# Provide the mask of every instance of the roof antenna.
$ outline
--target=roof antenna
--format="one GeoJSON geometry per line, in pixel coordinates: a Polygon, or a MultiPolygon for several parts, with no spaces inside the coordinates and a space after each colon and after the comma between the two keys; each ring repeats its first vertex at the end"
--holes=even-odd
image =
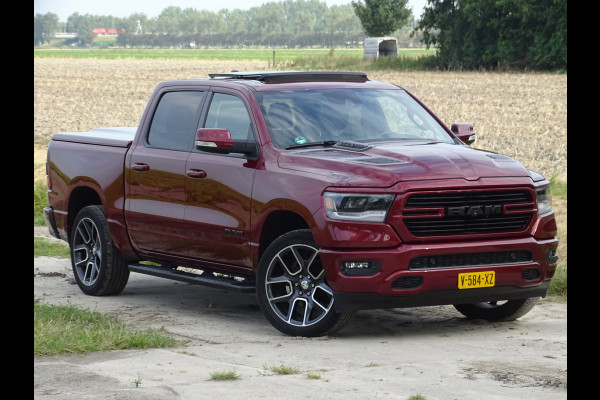
{"type": "Polygon", "coordinates": [[[234,72],[240,72],[237,70],[231,70],[232,74],[234,72]]]}

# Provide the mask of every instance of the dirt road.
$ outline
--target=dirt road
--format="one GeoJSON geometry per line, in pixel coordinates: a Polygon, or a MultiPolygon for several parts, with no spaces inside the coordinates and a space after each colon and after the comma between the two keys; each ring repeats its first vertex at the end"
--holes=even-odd
{"type": "Polygon", "coordinates": [[[173,335],[191,341],[183,348],[100,352],[93,354],[34,358],[34,399],[236,399],[406,399],[420,393],[426,400],[535,399],[551,400],[567,398],[567,304],[544,299],[529,313],[516,322],[494,323],[467,320],[451,306],[362,311],[336,336],[310,339],[284,336],[270,326],[262,315],[253,295],[235,293],[132,273],[128,285],[120,296],[94,297],[84,295],[74,282],[69,260],[46,257],[34,258],[34,298],[53,304],[71,304],[85,309],[118,315],[135,329],[160,328],[173,335]],[[212,381],[209,374],[220,371],[235,371],[241,378],[235,381],[212,381]],[[278,375],[268,368],[282,366],[298,368],[298,374],[278,375]]]}

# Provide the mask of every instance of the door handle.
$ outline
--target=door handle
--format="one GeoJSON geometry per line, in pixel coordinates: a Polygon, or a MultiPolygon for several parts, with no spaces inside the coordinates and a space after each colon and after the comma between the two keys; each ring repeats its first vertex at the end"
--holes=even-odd
{"type": "Polygon", "coordinates": [[[148,164],[142,163],[135,163],[134,165],[133,163],[132,169],[136,171],[142,171],[140,172],[148,171],[150,168],[148,164]]]}
{"type": "Polygon", "coordinates": [[[186,175],[189,177],[194,178],[204,178],[208,175],[207,174],[204,170],[192,169],[190,169],[186,171],[186,175]]]}

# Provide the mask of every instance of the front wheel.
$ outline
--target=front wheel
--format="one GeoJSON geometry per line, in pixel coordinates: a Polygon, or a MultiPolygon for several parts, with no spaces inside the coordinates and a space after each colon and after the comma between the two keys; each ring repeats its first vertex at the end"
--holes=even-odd
{"type": "Polygon", "coordinates": [[[128,265],[113,245],[107,221],[101,206],[88,206],[80,210],[75,219],[70,239],[71,262],[75,278],[79,287],[85,294],[98,296],[119,294],[124,288],[129,277],[128,265]]]}
{"type": "Polygon", "coordinates": [[[327,284],[318,249],[309,230],[298,230],[284,234],[273,242],[267,249],[259,261],[257,276],[257,296],[260,307],[268,321],[282,333],[294,336],[303,336],[310,337],[331,334],[345,326],[354,317],[355,312],[341,314],[335,311],[333,292],[327,284]]]}
{"type": "Polygon", "coordinates": [[[492,302],[485,302],[469,304],[455,304],[454,307],[463,315],[470,319],[484,319],[490,321],[513,321],[526,314],[537,304],[539,297],[535,297],[526,299],[492,302]]]}

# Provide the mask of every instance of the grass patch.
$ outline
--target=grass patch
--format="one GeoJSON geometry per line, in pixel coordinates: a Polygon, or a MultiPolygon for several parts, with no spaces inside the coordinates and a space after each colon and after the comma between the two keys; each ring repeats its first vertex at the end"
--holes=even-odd
{"type": "Polygon", "coordinates": [[[38,237],[34,237],[34,258],[42,256],[56,257],[63,258],[70,258],[70,248],[66,242],[56,242],[47,240],[43,238],[38,237]]]}
{"type": "Polygon", "coordinates": [[[557,296],[566,301],[567,299],[567,262],[563,263],[559,263],[556,270],[548,289],[548,295],[553,296],[557,296]]]}
{"type": "Polygon", "coordinates": [[[321,379],[321,376],[319,374],[309,373],[307,375],[308,380],[309,379],[321,379]]]}
{"type": "Polygon", "coordinates": [[[238,61],[260,60],[272,62],[274,57],[276,65],[285,65],[284,69],[325,70],[333,69],[370,71],[375,70],[419,70],[435,69],[436,56],[436,49],[398,49],[398,58],[385,57],[378,59],[364,58],[364,50],[360,48],[320,48],[314,49],[232,48],[228,49],[214,48],[186,49],[134,49],[112,48],[70,49],[55,49],[34,49],[34,57],[57,58],[67,58],[132,59],[178,59],[201,60],[238,61]]]}
{"type": "Polygon", "coordinates": [[[43,208],[48,205],[47,190],[46,181],[34,181],[34,226],[40,226],[45,224],[43,213],[43,208]]]}
{"type": "MultiPolygon", "coordinates": [[[[272,60],[274,51],[276,63],[293,60],[300,56],[319,55],[328,55],[331,50],[326,48],[316,49],[280,49],[264,48],[244,49],[240,48],[220,49],[213,48],[187,49],[102,49],[91,48],[93,49],[34,49],[34,57],[67,58],[85,58],[118,59],[132,58],[137,59],[186,59],[232,61],[257,60],[272,60]]],[[[361,58],[363,54],[363,49],[340,49],[335,51],[341,54],[361,58]]]]}
{"type": "Polygon", "coordinates": [[[326,55],[301,55],[293,59],[290,66],[294,69],[307,70],[339,70],[362,71],[395,70],[424,70],[435,69],[436,58],[435,53],[426,53],[422,52],[404,53],[399,52],[399,56],[396,58],[383,57],[385,58],[376,59],[353,56],[342,53],[337,53],[337,50],[326,55]]]}
{"type": "Polygon", "coordinates": [[[550,184],[551,183],[552,194],[553,196],[564,197],[566,200],[567,194],[567,182],[566,180],[562,180],[557,176],[559,175],[553,175],[553,176],[549,178],[550,184]]]}
{"type": "Polygon", "coordinates": [[[299,369],[295,367],[286,366],[282,365],[278,366],[268,366],[264,365],[263,368],[279,375],[284,375],[295,374],[299,372],[299,369]]]}
{"type": "Polygon", "coordinates": [[[567,182],[566,178],[562,179],[556,174],[547,179],[551,182],[553,206],[556,214],[557,226],[557,237],[559,241],[558,253],[559,257],[559,261],[553,278],[550,284],[548,291],[548,296],[556,296],[566,301],[567,299],[567,237],[567,182]]]}
{"type": "Polygon", "coordinates": [[[134,378],[131,383],[137,388],[141,386],[142,381],[142,377],[138,374],[137,378],[134,378]]]}
{"type": "Polygon", "coordinates": [[[150,329],[139,331],[132,331],[116,317],[81,309],[74,306],[62,306],[41,304],[37,299],[34,303],[34,356],[47,356],[61,354],[83,354],[100,351],[123,349],[156,348],[173,347],[184,343],[175,339],[156,329],[150,329]]]}
{"type": "Polygon", "coordinates": [[[222,371],[218,372],[214,372],[210,374],[210,380],[215,381],[224,381],[237,380],[241,378],[236,372],[232,371],[222,371]]]}

